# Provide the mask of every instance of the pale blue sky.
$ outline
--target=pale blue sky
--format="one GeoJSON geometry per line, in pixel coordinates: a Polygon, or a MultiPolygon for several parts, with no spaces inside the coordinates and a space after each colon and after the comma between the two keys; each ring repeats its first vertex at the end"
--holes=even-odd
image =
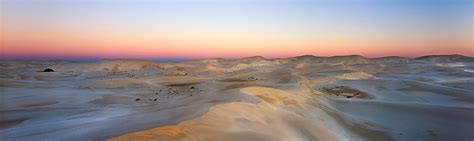
{"type": "MultiPolygon", "coordinates": [[[[2,0],[2,18],[3,30],[15,32],[16,29],[47,30],[54,32],[68,32],[64,30],[79,30],[95,32],[124,33],[153,35],[155,33],[166,34],[170,36],[179,36],[190,33],[205,33],[212,37],[220,36],[254,35],[283,36],[287,38],[305,38],[317,40],[325,40],[324,36],[357,36],[376,40],[380,38],[391,38],[403,40],[405,38],[442,38],[448,40],[469,40],[473,35],[473,0],[2,0]]],[[[473,46],[465,45],[461,47],[457,46],[452,48],[462,50],[473,46]]]]}

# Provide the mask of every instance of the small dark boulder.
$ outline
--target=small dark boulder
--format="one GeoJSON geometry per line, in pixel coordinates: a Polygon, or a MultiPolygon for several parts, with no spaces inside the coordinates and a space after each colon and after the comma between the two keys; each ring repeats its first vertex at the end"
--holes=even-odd
{"type": "Polygon", "coordinates": [[[44,69],[43,72],[56,72],[52,69],[48,68],[46,69],[44,69]]]}
{"type": "Polygon", "coordinates": [[[134,100],[136,101],[140,101],[142,99],[138,98],[136,99],[134,100]]]}
{"type": "Polygon", "coordinates": [[[189,89],[195,89],[195,87],[193,86],[189,89]]]}

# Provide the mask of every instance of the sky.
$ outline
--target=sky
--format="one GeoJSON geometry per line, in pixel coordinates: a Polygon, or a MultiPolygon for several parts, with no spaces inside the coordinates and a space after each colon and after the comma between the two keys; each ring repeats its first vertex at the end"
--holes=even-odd
{"type": "Polygon", "coordinates": [[[0,38],[2,59],[20,58],[35,59],[88,58],[132,58],[136,59],[155,58],[235,58],[253,56],[263,56],[269,58],[282,58],[303,55],[328,56],[357,54],[369,57],[394,56],[414,57],[433,54],[458,54],[474,56],[474,0],[0,0],[1,23],[0,38]]]}

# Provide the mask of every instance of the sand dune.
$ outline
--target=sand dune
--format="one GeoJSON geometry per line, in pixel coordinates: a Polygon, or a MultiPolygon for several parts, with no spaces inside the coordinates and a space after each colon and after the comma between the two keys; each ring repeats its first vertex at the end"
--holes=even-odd
{"type": "Polygon", "coordinates": [[[470,62],[474,61],[474,58],[472,57],[465,56],[459,55],[427,55],[429,56],[424,56],[415,58],[415,60],[419,60],[431,62],[439,62],[437,63],[444,62],[470,62]]]}
{"type": "Polygon", "coordinates": [[[253,104],[237,102],[221,104],[211,107],[207,113],[198,118],[191,120],[181,122],[177,125],[167,126],[132,133],[112,139],[110,140],[204,140],[233,140],[237,141],[242,140],[309,140],[313,139],[328,140],[340,140],[337,134],[327,130],[324,126],[305,118],[303,107],[298,103],[305,103],[303,97],[277,89],[262,87],[247,87],[240,90],[244,93],[262,98],[258,104],[253,104]]]}
{"type": "Polygon", "coordinates": [[[209,140],[397,140],[470,140],[474,138],[471,132],[474,121],[474,74],[469,70],[474,70],[474,62],[471,57],[456,55],[419,57],[414,59],[399,57],[368,58],[356,55],[346,56],[322,57],[305,55],[291,58],[269,59],[257,56],[238,59],[225,59],[219,58],[195,60],[173,63],[163,63],[139,60],[101,60],[93,62],[55,61],[0,61],[0,140],[209,140]],[[48,68],[55,72],[42,72],[48,68]]]}

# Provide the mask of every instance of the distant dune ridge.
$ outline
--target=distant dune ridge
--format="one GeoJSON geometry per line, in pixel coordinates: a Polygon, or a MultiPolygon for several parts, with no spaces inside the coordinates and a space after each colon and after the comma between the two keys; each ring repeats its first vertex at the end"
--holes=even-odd
{"type": "Polygon", "coordinates": [[[191,140],[213,141],[232,140],[269,140],[273,141],[302,140],[445,140],[473,140],[472,130],[474,123],[474,57],[458,55],[433,55],[411,58],[392,56],[376,58],[369,58],[358,55],[324,57],[308,55],[294,57],[270,59],[258,56],[235,59],[212,58],[175,62],[158,62],[128,59],[105,59],[91,62],[73,61],[24,61],[4,60],[0,61],[0,140],[191,140]]]}
{"type": "Polygon", "coordinates": [[[425,56],[414,58],[417,60],[429,61],[434,62],[470,62],[474,61],[474,58],[472,57],[465,56],[459,55],[427,55],[429,56],[425,56]]]}

